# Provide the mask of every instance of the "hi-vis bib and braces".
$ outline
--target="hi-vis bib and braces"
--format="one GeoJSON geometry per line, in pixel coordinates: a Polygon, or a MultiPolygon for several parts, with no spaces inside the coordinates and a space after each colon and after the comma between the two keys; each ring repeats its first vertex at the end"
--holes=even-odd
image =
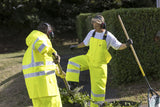
{"type": "Polygon", "coordinates": [[[90,39],[89,50],[87,54],[86,55],[82,55],[75,57],[71,58],[68,63],[66,77],[67,81],[79,82],[79,78],[80,72],[81,71],[89,70],[90,72],[91,86],[91,97],[93,101],[95,101],[96,102],[91,102],[91,107],[98,107],[98,105],[101,105],[105,100],[105,90],[107,79],[107,63],[109,63],[112,57],[111,56],[107,49],[106,39],[107,35],[107,31],[105,31],[105,33],[103,37],[103,40],[94,38],[95,34],[95,30],[90,39]]]}

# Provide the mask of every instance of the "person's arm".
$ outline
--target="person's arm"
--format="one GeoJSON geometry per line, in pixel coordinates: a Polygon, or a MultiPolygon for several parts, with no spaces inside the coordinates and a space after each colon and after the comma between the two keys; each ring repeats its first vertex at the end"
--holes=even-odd
{"type": "Polygon", "coordinates": [[[77,48],[81,48],[85,47],[85,45],[82,41],[81,43],[77,45],[77,48]]]}
{"type": "Polygon", "coordinates": [[[126,42],[126,43],[121,44],[121,45],[118,50],[122,50],[127,48],[128,47],[132,44],[133,44],[133,43],[132,39],[128,39],[126,42]]]}
{"type": "Polygon", "coordinates": [[[122,43],[118,50],[122,50],[127,48],[127,45],[123,43],[123,45],[122,43]]]}
{"type": "Polygon", "coordinates": [[[34,45],[33,49],[37,50],[42,54],[48,53],[46,54],[51,55],[53,54],[51,53],[56,53],[56,51],[51,47],[53,46],[48,45],[45,41],[44,39],[40,38],[38,38],[34,45]]]}
{"type": "Polygon", "coordinates": [[[80,44],[76,45],[72,45],[71,44],[70,49],[82,48],[86,46],[85,45],[82,41],[80,44]]]}
{"type": "Polygon", "coordinates": [[[108,35],[106,36],[108,36],[106,41],[110,43],[106,45],[108,45],[112,47],[113,49],[117,50],[121,50],[125,49],[131,45],[129,44],[133,44],[133,43],[132,39],[129,39],[125,42],[127,43],[122,43],[117,40],[117,39],[112,33],[108,32],[108,35]]]}
{"type": "Polygon", "coordinates": [[[82,47],[88,46],[90,39],[94,31],[95,30],[91,30],[87,35],[83,41],[84,42],[79,43],[81,44],[75,45],[71,45],[70,48],[71,49],[84,48],[82,47]]]}

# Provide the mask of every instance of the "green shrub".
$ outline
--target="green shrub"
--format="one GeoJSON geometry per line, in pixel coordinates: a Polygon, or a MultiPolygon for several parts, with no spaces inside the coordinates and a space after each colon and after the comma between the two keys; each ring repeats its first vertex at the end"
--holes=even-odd
{"type": "Polygon", "coordinates": [[[78,16],[77,17],[76,23],[77,35],[80,41],[82,41],[84,39],[85,35],[87,35],[88,32],[91,28],[90,21],[90,17],[91,19],[92,15],[93,14],[89,13],[82,14],[84,13],[81,14],[78,16]]]}
{"type": "Polygon", "coordinates": [[[64,106],[70,107],[72,104],[72,106],[77,105],[76,107],[78,106],[79,107],[79,106],[84,107],[88,107],[88,105],[87,105],[90,100],[91,102],[89,95],[85,93],[79,92],[74,93],[73,95],[69,95],[69,94],[65,88],[61,89],[63,88],[60,88],[60,91],[62,103],[64,106]]]}
{"type": "MultiPolygon", "coordinates": [[[[154,37],[156,34],[160,29],[160,9],[156,8],[133,8],[129,9],[122,9],[105,11],[101,13],[104,17],[107,24],[107,30],[113,33],[117,39],[123,43],[127,42],[126,41],[126,38],[122,28],[118,19],[118,15],[120,15],[130,38],[132,38],[132,39],[134,43],[133,45],[143,68],[145,73],[149,80],[158,80],[160,77],[160,73],[159,69],[160,63],[160,57],[157,56],[160,54],[160,48],[154,41],[154,37]]],[[[109,50],[113,58],[109,64],[110,66],[111,64],[111,71],[108,72],[112,72],[113,79],[112,81],[117,84],[136,82],[142,80],[142,75],[133,55],[133,54],[130,48],[128,48],[128,49],[120,51],[116,51],[112,49],[109,50]]],[[[91,16],[91,14],[80,14],[77,18],[78,22],[82,24],[83,28],[81,30],[77,29],[77,34],[83,34],[80,39],[84,38],[88,32],[86,29],[90,28],[89,27],[88,23],[85,23],[84,19],[82,20],[80,19],[81,15],[85,16],[85,19],[89,19],[87,18],[91,16]]],[[[94,15],[96,14],[92,14],[92,16],[94,15]]]]}

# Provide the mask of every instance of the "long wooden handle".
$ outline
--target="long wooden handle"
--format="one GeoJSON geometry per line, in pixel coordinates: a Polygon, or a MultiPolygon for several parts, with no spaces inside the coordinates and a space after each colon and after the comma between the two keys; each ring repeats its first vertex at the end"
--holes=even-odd
{"type": "MultiPolygon", "coordinates": [[[[140,69],[143,76],[145,77],[145,74],[139,60],[136,53],[132,44],[131,43],[130,47],[132,51],[138,65],[140,69]]],[[[122,27],[124,32],[127,39],[128,41],[129,37],[128,34],[123,23],[121,18],[119,14],[118,17],[118,18],[122,27]]]]}
{"type": "MultiPolygon", "coordinates": [[[[67,80],[65,79],[67,78],[63,78],[63,80],[65,84],[67,91],[70,92],[70,87],[67,80]]],[[[59,62],[58,64],[57,64],[60,72],[60,76],[63,72],[62,68],[59,62]]],[[[55,53],[52,53],[52,54],[54,58],[52,59],[56,59],[55,53]]]]}
{"type": "MultiPolygon", "coordinates": [[[[67,78],[63,78],[63,80],[68,91],[70,91],[70,87],[67,80],[65,79],[67,78]]],[[[61,75],[63,71],[61,66],[58,62],[58,67],[60,71],[60,75],[61,75]]]]}

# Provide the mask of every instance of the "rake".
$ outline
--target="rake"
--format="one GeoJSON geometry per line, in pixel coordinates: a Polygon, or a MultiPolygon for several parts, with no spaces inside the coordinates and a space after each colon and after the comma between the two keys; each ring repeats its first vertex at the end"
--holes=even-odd
{"type": "MultiPolygon", "coordinates": [[[[63,78],[63,80],[65,84],[68,94],[72,96],[73,98],[74,96],[74,95],[80,91],[83,87],[84,86],[77,87],[73,90],[70,89],[70,86],[67,80],[65,79],[67,78],[63,78]]],[[[57,64],[60,72],[60,76],[63,72],[63,70],[59,62],[58,64],[57,64]]],[[[55,53],[52,53],[54,61],[56,58],[57,60],[55,53]]]]}
{"type": "MultiPolygon", "coordinates": [[[[146,82],[149,89],[148,90],[148,107],[160,107],[160,97],[154,89],[152,89],[144,72],[139,60],[136,53],[132,44],[131,43],[130,47],[132,51],[138,65],[142,74],[145,79],[146,82]]],[[[121,18],[119,14],[118,17],[119,20],[121,25],[127,39],[128,41],[129,37],[128,34],[123,23],[121,18]]]]}

